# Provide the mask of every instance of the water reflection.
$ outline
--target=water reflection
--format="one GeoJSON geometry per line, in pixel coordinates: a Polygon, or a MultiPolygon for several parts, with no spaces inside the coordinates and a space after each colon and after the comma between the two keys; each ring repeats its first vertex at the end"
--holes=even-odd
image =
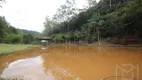
{"type": "Polygon", "coordinates": [[[3,70],[1,77],[7,79],[15,79],[22,80],[20,79],[27,80],[65,80],[70,78],[72,80],[81,80],[81,78],[80,78],[66,69],[62,68],[58,66],[55,66],[51,63],[48,64],[49,63],[44,63],[44,61],[42,57],[43,56],[38,56],[38,57],[23,59],[15,61],[9,64],[8,67],[3,70]],[[47,66],[49,67],[42,66],[45,64],[49,65],[47,66]],[[46,71],[45,69],[46,68],[46,71]]]}
{"type": "Polygon", "coordinates": [[[45,50],[49,48],[48,47],[41,47],[41,50],[45,50]]]}
{"type": "Polygon", "coordinates": [[[38,56],[39,57],[24,59],[15,61],[9,64],[10,65],[6,68],[4,70],[1,76],[1,77],[5,78],[14,79],[18,79],[33,80],[41,80],[39,79],[44,80],[48,79],[47,78],[47,77],[42,66],[43,61],[42,57],[38,56]]]}
{"type": "MultiPolygon", "coordinates": [[[[105,47],[85,46],[78,46],[74,45],[70,46],[58,45],[60,46],[53,46],[46,48],[45,46],[44,49],[40,48],[34,48],[31,50],[23,52],[20,53],[15,55],[3,57],[0,58],[0,62],[1,66],[0,65],[0,70],[2,73],[1,77],[8,78],[22,78],[26,80],[30,79],[31,80],[99,80],[107,76],[114,76],[115,74],[116,65],[127,64],[139,64],[139,67],[142,67],[142,60],[141,55],[142,57],[142,52],[141,48],[131,48],[111,47],[105,47]]],[[[140,78],[142,78],[142,68],[141,70],[140,68],[139,73],[140,78]]]]}

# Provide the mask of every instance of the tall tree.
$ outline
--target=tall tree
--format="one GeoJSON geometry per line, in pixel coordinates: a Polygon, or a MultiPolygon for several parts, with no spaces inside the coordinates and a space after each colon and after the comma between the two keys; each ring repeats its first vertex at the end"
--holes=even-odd
{"type": "Polygon", "coordinates": [[[77,14],[78,10],[76,7],[75,2],[74,0],[66,0],[65,4],[61,5],[59,9],[57,11],[53,18],[53,19],[59,21],[57,22],[62,22],[66,20],[69,21],[72,17],[73,16],[77,14]]]}
{"type": "Polygon", "coordinates": [[[97,3],[96,0],[87,0],[88,2],[89,8],[92,7],[96,6],[97,3]]]}
{"type": "Polygon", "coordinates": [[[0,17],[0,42],[2,42],[5,36],[5,32],[6,34],[5,29],[7,26],[8,28],[8,24],[4,17],[0,17]]]}
{"type": "Polygon", "coordinates": [[[52,31],[54,27],[55,29],[55,27],[57,24],[57,22],[51,19],[47,16],[45,22],[44,21],[44,26],[45,28],[43,32],[43,36],[51,36],[51,35],[53,31],[52,31]]]}

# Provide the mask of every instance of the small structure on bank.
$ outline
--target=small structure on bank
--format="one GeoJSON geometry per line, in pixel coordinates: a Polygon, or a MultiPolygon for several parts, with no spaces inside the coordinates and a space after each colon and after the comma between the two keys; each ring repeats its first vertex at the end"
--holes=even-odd
{"type": "Polygon", "coordinates": [[[37,39],[39,40],[39,42],[44,45],[48,44],[53,40],[49,37],[41,37],[37,39]]]}

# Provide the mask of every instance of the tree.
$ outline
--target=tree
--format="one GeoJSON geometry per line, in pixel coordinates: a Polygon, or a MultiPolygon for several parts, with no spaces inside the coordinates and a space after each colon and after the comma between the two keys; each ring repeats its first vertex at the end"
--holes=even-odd
{"type": "Polygon", "coordinates": [[[21,43],[23,39],[22,35],[18,34],[11,34],[7,36],[6,35],[5,42],[7,43],[11,43],[16,44],[17,43],[21,43]]]}
{"type": "Polygon", "coordinates": [[[33,35],[29,34],[24,34],[23,37],[23,43],[26,44],[30,44],[35,40],[33,35]]]}
{"type": "Polygon", "coordinates": [[[0,17],[0,41],[1,43],[6,35],[5,28],[5,27],[9,27],[8,26],[7,22],[4,17],[0,17]]]}
{"type": "MultiPolygon", "coordinates": [[[[59,39],[63,41],[67,40],[74,41],[72,40],[78,41],[78,39],[88,40],[86,41],[91,42],[98,40],[98,43],[100,43],[100,38],[117,37],[120,39],[127,36],[130,36],[134,38],[141,39],[142,34],[141,29],[142,31],[142,23],[141,25],[142,18],[141,13],[142,15],[142,4],[141,0],[102,0],[98,3],[96,3],[96,0],[88,0],[88,2],[90,6],[88,9],[81,12],[75,10],[76,12],[74,16],[73,12],[74,14],[74,10],[71,9],[74,7],[70,6],[72,3],[72,1],[67,1],[68,5],[66,4],[62,5],[58,10],[53,19],[57,21],[57,24],[52,27],[52,29],[46,29],[50,31],[50,32],[47,31],[48,35],[50,33],[51,36],[56,35],[59,39]],[[60,35],[60,36],[58,35],[59,33],[60,35]],[[62,38],[61,36],[62,33],[62,38]]],[[[56,38],[55,36],[54,39],[56,38]]]]}
{"type": "Polygon", "coordinates": [[[59,7],[56,13],[53,18],[53,20],[56,20],[58,22],[62,22],[66,20],[67,21],[69,21],[73,16],[77,14],[78,10],[76,7],[75,2],[74,0],[66,0],[66,3],[60,6],[60,9],[59,7]]]}
{"type": "Polygon", "coordinates": [[[97,4],[96,0],[87,0],[88,2],[89,8],[96,6],[97,4]]]}
{"type": "Polygon", "coordinates": [[[43,32],[43,36],[51,36],[52,33],[54,28],[57,26],[57,22],[53,20],[49,19],[48,15],[46,18],[46,22],[45,20],[44,25],[45,28],[43,32]]]}

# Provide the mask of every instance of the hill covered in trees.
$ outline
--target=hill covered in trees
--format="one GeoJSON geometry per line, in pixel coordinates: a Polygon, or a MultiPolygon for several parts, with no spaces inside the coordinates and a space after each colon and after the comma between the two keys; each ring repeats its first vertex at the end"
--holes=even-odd
{"type": "Polygon", "coordinates": [[[96,0],[88,0],[89,4],[90,5],[86,8],[82,10],[79,9],[75,7],[75,3],[74,0],[67,0],[65,4],[61,5],[61,6],[57,11],[57,12],[52,19],[46,18],[46,22],[44,23],[45,27],[45,30],[43,31],[43,35],[53,37],[51,38],[55,41],[62,42],[70,41],[70,42],[74,41],[79,42],[77,41],[89,42],[91,43],[95,41],[99,41],[102,39],[106,39],[111,42],[116,43],[124,43],[125,45],[125,41],[128,42],[137,42],[141,43],[142,39],[142,1],[140,0],[100,0],[97,4],[96,0]]]}
{"type": "Polygon", "coordinates": [[[34,42],[37,36],[38,37],[39,35],[41,34],[35,31],[32,31],[20,29],[18,29],[12,26],[6,21],[5,17],[0,17],[0,43],[15,43],[13,44],[20,43],[29,44],[34,42]]]}
{"type": "Polygon", "coordinates": [[[25,34],[29,34],[39,37],[41,33],[40,33],[36,31],[29,30],[23,29],[19,29],[25,34]]]}

